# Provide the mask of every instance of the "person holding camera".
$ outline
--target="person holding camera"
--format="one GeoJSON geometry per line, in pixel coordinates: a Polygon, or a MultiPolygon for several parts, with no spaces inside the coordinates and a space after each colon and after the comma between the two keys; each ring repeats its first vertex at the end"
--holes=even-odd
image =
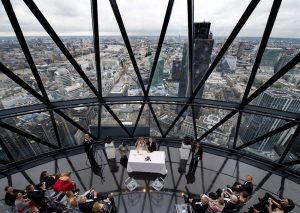
{"type": "Polygon", "coordinates": [[[276,199],[275,197],[268,193],[266,193],[263,198],[259,198],[259,203],[254,205],[250,208],[249,212],[252,213],[287,213],[293,210],[295,206],[294,202],[290,199],[289,198],[281,199],[276,199]]]}

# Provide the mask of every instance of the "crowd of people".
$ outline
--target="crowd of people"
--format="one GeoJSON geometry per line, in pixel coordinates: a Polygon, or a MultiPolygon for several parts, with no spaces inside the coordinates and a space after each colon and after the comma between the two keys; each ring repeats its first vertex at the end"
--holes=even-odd
{"type": "MultiPolygon", "coordinates": [[[[240,212],[241,208],[246,204],[252,195],[253,191],[253,176],[247,175],[244,183],[236,182],[231,186],[228,184],[226,189],[217,189],[216,192],[211,192],[208,194],[203,194],[199,196],[201,197],[196,197],[190,194],[187,195],[183,194],[185,202],[189,204],[195,213],[235,213],[240,212]]],[[[295,206],[291,199],[277,199],[267,192],[264,197],[258,199],[259,203],[255,204],[248,209],[247,213],[287,213],[293,210],[295,206]]]]}
{"type": "Polygon", "coordinates": [[[92,188],[85,193],[81,194],[75,183],[71,178],[71,172],[66,172],[54,175],[49,175],[48,171],[43,171],[40,176],[40,183],[35,185],[31,184],[26,186],[25,190],[17,190],[10,186],[5,186],[5,204],[16,210],[19,213],[62,213],[69,209],[75,209],[85,213],[113,213],[117,212],[112,194],[102,194],[97,192],[92,188]]]}
{"type": "MultiPolygon", "coordinates": [[[[77,209],[82,212],[87,213],[112,213],[117,212],[112,194],[104,194],[96,192],[94,188],[92,188],[81,195],[75,183],[71,178],[71,172],[66,172],[54,175],[50,175],[47,171],[43,171],[40,176],[40,183],[36,185],[31,184],[26,186],[25,190],[17,190],[10,186],[5,187],[5,204],[12,207],[19,213],[50,213],[54,212],[58,213],[65,212],[66,209],[77,209]],[[50,190],[54,192],[49,196],[50,190]]],[[[236,182],[232,185],[228,185],[223,189],[218,189],[214,192],[197,196],[191,195],[189,192],[187,195],[183,194],[184,201],[190,205],[194,213],[238,213],[251,197],[253,192],[253,176],[247,175],[244,183],[236,182]]],[[[287,213],[292,211],[295,206],[293,200],[286,198],[276,198],[267,192],[262,198],[258,198],[258,202],[249,208],[246,213],[287,213]]],[[[191,138],[185,138],[184,142],[191,145],[190,155],[191,159],[187,176],[194,176],[199,160],[202,160],[203,152],[200,142],[194,143],[191,138]]],[[[153,138],[145,139],[141,137],[137,141],[135,145],[137,152],[143,151],[148,152],[152,152],[157,150],[157,144],[153,138]]],[[[85,135],[84,143],[85,145],[85,151],[92,166],[97,164],[94,155],[92,139],[89,135],[85,135]]],[[[127,167],[129,148],[124,142],[117,148],[121,156],[120,164],[127,167]]],[[[111,146],[115,150],[112,139],[108,138],[106,144],[106,148],[111,146]]]]}

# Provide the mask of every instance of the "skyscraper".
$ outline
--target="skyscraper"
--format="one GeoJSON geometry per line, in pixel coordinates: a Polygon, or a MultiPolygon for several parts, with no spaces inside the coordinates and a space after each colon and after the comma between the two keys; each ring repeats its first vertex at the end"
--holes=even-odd
{"type": "Polygon", "coordinates": [[[157,63],[151,86],[161,86],[163,82],[163,78],[164,64],[164,59],[160,58],[157,63]]]}
{"type": "Polygon", "coordinates": [[[174,81],[178,81],[180,80],[180,76],[182,67],[182,63],[180,59],[175,59],[174,61],[173,59],[172,70],[172,80],[174,81]]]}
{"type": "MultiPolygon", "coordinates": [[[[244,121],[241,126],[239,136],[242,142],[242,143],[246,143],[279,127],[287,123],[283,120],[265,116],[252,114],[248,114],[244,117],[244,121]]],[[[275,89],[271,89],[266,91],[259,96],[256,102],[257,106],[269,108],[274,108],[280,110],[288,111],[293,112],[299,112],[300,106],[300,97],[295,93],[288,91],[275,89]]],[[[251,147],[254,149],[261,151],[272,151],[275,145],[282,143],[286,139],[281,135],[286,135],[287,130],[265,139],[262,142],[254,144],[251,147]]]]}
{"type": "MultiPolygon", "coordinates": [[[[189,64],[188,43],[184,44],[182,63],[182,68],[180,77],[179,86],[178,97],[190,97],[190,84],[192,83],[193,91],[201,80],[205,74],[209,66],[211,59],[211,55],[213,47],[214,40],[212,39],[212,35],[209,30],[210,30],[210,22],[202,22],[198,23],[194,23],[194,29],[193,60],[193,64],[192,81],[189,78],[189,64]]],[[[196,96],[196,98],[202,98],[204,87],[204,85],[200,90],[196,96]]],[[[198,119],[200,115],[200,108],[195,107],[195,115],[198,119]]]]}

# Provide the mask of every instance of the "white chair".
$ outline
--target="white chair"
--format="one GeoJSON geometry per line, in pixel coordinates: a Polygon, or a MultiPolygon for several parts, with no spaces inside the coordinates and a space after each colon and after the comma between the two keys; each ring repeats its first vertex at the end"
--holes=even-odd
{"type": "Polygon", "coordinates": [[[192,213],[194,212],[190,205],[186,204],[175,204],[175,212],[178,213],[186,213],[190,212],[192,213]]]}
{"type": "Polygon", "coordinates": [[[160,191],[164,186],[165,184],[165,180],[163,178],[160,177],[156,178],[156,179],[153,183],[152,182],[150,186],[156,190],[156,191],[160,191]]]}
{"type": "Polygon", "coordinates": [[[135,190],[138,186],[138,184],[134,178],[130,177],[129,177],[125,180],[125,184],[129,191],[131,191],[135,190]]]}

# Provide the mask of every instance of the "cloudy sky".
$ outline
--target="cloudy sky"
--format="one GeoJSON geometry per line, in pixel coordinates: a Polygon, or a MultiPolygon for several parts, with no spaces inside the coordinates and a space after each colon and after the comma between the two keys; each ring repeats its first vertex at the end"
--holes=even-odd
{"type": "MultiPolygon", "coordinates": [[[[55,30],[60,35],[92,35],[91,9],[89,0],[36,0],[34,1],[55,30]]],[[[118,5],[126,28],[129,35],[159,35],[161,28],[168,1],[166,0],[117,0],[118,5]]],[[[215,36],[228,36],[239,19],[249,2],[249,0],[194,0],[195,4],[195,21],[207,21],[211,22],[211,30],[215,36]]],[[[298,15],[300,8],[300,0],[283,0],[271,37],[289,37],[300,38],[300,15],[298,15]]],[[[262,0],[238,36],[261,36],[268,17],[272,2],[271,0],[262,0]]],[[[45,31],[24,3],[20,0],[11,0],[14,9],[23,31],[25,35],[47,35],[45,31]]],[[[167,32],[167,35],[183,35],[187,34],[187,8],[185,0],[175,0],[171,17],[167,32]]],[[[98,0],[99,23],[100,35],[121,35],[108,0],[98,0]]],[[[2,4],[0,2],[0,36],[14,35],[13,31],[5,12],[2,4]]]]}

